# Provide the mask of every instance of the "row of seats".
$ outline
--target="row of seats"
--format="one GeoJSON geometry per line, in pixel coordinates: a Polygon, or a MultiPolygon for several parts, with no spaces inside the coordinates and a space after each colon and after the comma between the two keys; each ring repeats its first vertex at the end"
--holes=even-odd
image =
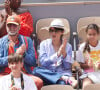
{"type": "MultiPolygon", "coordinates": [[[[67,85],[50,85],[46,86],[43,86],[41,90],[74,90],[71,86],[67,85]]],[[[81,90],[100,90],[100,84],[92,84],[87,86],[83,89],[81,90]]]]}
{"type": "MultiPolygon", "coordinates": [[[[88,24],[90,24],[94,23],[98,25],[99,27],[100,25],[100,17],[83,17],[85,18],[81,18],[78,20],[77,27],[77,31],[80,43],[81,43],[86,40],[86,36],[85,38],[86,35],[85,30],[88,24]]],[[[44,18],[46,19],[42,19],[38,20],[37,24],[36,25],[36,30],[37,36],[40,41],[44,40],[50,37],[48,29],[50,24],[52,20],[57,19],[57,18],[44,18]]],[[[64,22],[66,32],[65,30],[65,33],[66,36],[69,40],[70,36],[70,25],[68,20],[63,18],[58,18],[60,19],[62,19],[63,23],[64,22]]]]}

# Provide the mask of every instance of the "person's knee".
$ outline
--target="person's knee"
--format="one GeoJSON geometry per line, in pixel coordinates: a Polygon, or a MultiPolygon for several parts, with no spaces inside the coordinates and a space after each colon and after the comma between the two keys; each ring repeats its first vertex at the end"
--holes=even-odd
{"type": "Polygon", "coordinates": [[[92,82],[89,78],[85,78],[84,80],[83,78],[83,85],[82,86],[83,88],[90,84],[92,84],[92,82]]]}

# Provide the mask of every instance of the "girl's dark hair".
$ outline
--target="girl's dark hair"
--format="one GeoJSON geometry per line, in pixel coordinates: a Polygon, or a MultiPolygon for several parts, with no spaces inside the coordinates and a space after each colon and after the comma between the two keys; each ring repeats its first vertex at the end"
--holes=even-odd
{"type": "Polygon", "coordinates": [[[18,54],[12,54],[8,56],[8,63],[14,63],[23,62],[23,56],[18,54]]]}
{"type": "MultiPolygon", "coordinates": [[[[92,29],[96,31],[98,35],[100,31],[99,32],[99,28],[98,25],[94,24],[89,24],[86,29],[86,34],[90,28],[91,29],[92,29]]],[[[89,45],[89,41],[87,40],[83,51],[85,54],[86,51],[90,52],[91,51],[89,45]]]]}

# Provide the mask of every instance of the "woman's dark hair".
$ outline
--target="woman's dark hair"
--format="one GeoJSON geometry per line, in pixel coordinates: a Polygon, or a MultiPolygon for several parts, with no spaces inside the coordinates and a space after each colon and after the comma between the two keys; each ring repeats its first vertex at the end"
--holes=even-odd
{"type": "MultiPolygon", "coordinates": [[[[95,30],[97,33],[98,35],[100,31],[99,30],[99,29],[98,25],[94,24],[89,24],[86,29],[86,33],[87,33],[89,29],[95,30]]],[[[90,52],[91,51],[89,45],[89,41],[87,40],[83,51],[85,54],[86,51],[90,52]]]]}
{"type": "Polygon", "coordinates": [[[23,62],[23,56],[18,54],[12,54],[8,56],[8,63],[14,63],[23,62]]]}
{"type": "Polygon", "coordinates": [[[63,33],[60,37],[61,44],[63,41],[63,33]]]}

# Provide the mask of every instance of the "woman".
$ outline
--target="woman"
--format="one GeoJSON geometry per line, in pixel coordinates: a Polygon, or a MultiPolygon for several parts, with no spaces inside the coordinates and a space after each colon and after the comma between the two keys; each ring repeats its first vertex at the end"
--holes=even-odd
{"type": "Polygon", "coordinates": [[[22,9],[20,8],[21,2],[23,0],[5,0],[5,9],[1,10],[0,13],[0,33],[1,31],[0,36],[1,37],[7,34],[6,27],[5,29],[6,25],[5,27],[6,23],[6,22],[8,15],[16,14],[20,16],[21,22],[21,28],[19,32],[21,34],[25,36],[29,36],[29,38],[33,31],[33,21],[32,16],[28,10],[26,9],[22,9]]]}
{"type": "Polygon", "coordinates": [[[51,38],[43,41],[40,44],[40,61],[41,67],[43,67],[43,70],[41,70],[41,68],[39,68],[40,70],[37,69],[36,73],[34,74],[38,73],[39,76],[43,79],[46,84],[70,84],[74,87],[76,85],[77,81],[72,77],[71,66],[73,61],[72,58],[72,46],[68,43],[66,38],[65,38],[63,34],[64,34],[64,26],[63,22],[59,19],[56,19],[52,21],[50,26],[49,31],[51,38]]]}
{"type": "Polygon", "coordinates": [[[81,65],[81,66],[84,71],[84,74],[79,78],[83,79],[83,88],[89,84],[98,83],[100,83],[100,72],[98,71],[100,68],[100,41],[98,40],[99,34],[99,27],[95,24],[89,24],[86,29],[86,31],[87,41],[80,45],[78,53],[78,58],[77,58],[81,65]]]}

